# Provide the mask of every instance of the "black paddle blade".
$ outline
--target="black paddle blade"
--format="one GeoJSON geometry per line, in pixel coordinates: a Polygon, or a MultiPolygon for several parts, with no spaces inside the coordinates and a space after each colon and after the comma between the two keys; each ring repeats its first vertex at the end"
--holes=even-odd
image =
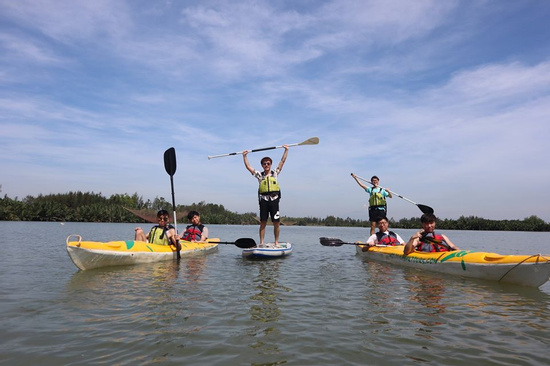
{"type": "Polygon", "coordinates": [[[176,156],[175,149],[172,147],[165,151],[164,156],[164,163],[166,172],[171,176],[175,175],[176,169],[176,156]]]}
{"type": "Polygon", "coordinates": [[[243,249],[250,248],[257,246],[256,242],[251,238],[239,238],[241,239],[237,239],[234,244],[238,247],[243,249]]]}
{"type": "Polygon", "coordinates": [[[417,204],[417,205],[422,212],[426,214],[433,214],[434,212],[433,208],[430,207],[422,204],[417,204]]]}
{"type": "Polygon", "coordinates": [[[341,240],[336,238],[332,238],[323,237],[319,238],[320,242],[321,245],[326,246],[341,246],[345,243],[341,240]]]}

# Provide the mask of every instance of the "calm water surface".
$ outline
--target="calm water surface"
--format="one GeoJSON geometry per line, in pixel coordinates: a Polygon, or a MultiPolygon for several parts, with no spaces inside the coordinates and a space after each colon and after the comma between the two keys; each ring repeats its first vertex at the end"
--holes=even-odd
{"type": "MultiPolygon", "coordinates": [[[[502,285],[496,283],[455,278],[369,262],[356,256],[352,244],[334,248],[320,246],[319,236],[337,237],[350,242],[367,238],[367,228],[282,227],[282,238],[295,244],[292,257],[268,261],[251,261],[241,258],[239,248],[221,244],[218,253],[172,262],[78,271],[65,251],[65,238],[70,234],[81,234],[85,240],[106,241],[132,239],[134,224],[30,223],[0,222],[0,244],[3,254],[0,269],[0,364],[7,365],[330,365],[550,365],[550,283],[536,289],[502,285]]],[[[460,248],[510,254],[550,253],[550,233],[528,233],[445,231],[460,248]]],[[[241,237],[257,237],[257,226],[211,226],[211,235],[228,242],[241,237]]],[[[408,238],[414,230],[396,230],[403,238],[408,238]]]]}

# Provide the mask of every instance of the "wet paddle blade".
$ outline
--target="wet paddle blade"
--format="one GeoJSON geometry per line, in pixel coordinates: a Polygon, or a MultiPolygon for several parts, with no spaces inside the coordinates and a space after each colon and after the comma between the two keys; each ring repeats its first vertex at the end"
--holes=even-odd
{"type": "Polygon", "coordinates": [[[324,246],[330,246],[334,247],[337,246],[341,246],[345,243],[341,240],[336,238],[332,238],[322,237],[320,239],[320,244],[324,246]]]}
{"type": "Polygon", "coordinates": [[[257,246],[256,242],[251,238],[240,238],[235,241],[235,246],[245,249],[255,247],[257,246]]]}
{"type": "Polygon", "coordinates": [[[172,147],[165,151],[164,156],[164,163],[166,172],[171,176],[175,175],[176,169],[176,156],[175,149],[176,148],[172,147]]]}

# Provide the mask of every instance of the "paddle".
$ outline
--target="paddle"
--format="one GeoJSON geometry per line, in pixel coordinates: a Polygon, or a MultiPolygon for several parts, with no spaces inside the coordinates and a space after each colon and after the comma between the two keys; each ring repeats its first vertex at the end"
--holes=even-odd
{"type": "Polygon", "coordinates": [[[345,244],[354,245],[363,245],[366,243],[355,243],[345,242],[340,239],[336,238],[320,237],[322,238],[319,238],[321,245],[326,246],[333,246],[331,247],[341,246],[345,244]]]}
{"type": "Polygon", "coordinates": [[[357,242],[353,243],[349,242],[345,242],[337,238],[333,238],[321,237],[320,240],[321,245],[334,247],[341,246],[345,244],[352,245],[361,245],[369,247],[386,247],[389,245],[377,245],[379,244],[372,245],[370,244],[357,242]]]}
{"type": "MultiPolygon", "coordinates": [[[[300,143],[289,144],[287,145],[288,147],[304,145],[315,145],[319,143],[319,138],[317,137],[312,137],[300,143]]],[[[249,154],[251,152],[256,152],[274,149],[281,148],[285,147],[282,144],[281,146],[277,146],[248,150],[249,154]]],[[[231,156],[239,154],[243,154],[243,151],[239,152],[236,152],[225,154],[209,156],[208,157],[209,160],[213,158],[223,157],[227,156],[231,156]]]]}
{"type": "Polygon", "coordinates": [[[239,239],[238,239],[234,242],[223,242],[219,241],[213,242],[211,243],[224,244],[229,244],[234,245],[240,248],[246,249],[247,248],[251,248],[257,246],[256,242],[251,238],[241,238],[239,239]]]}
{"type": "MultiPolygon", "coordinates": [[[[396,195],[400,198],[415,205],[424,213],[429,214],[433,214],[434,212],[433,208],[430,207],[422,204],[418,204],[415,202],[403,196],[392,190],[391,193],[396,195]]],[[[355,177],[370,184],[374,186],[374,184],[368,180],[359,176],[355,175],[355,177]]],[[[385,189],[384,187],[379,186],[380,188],[385,189]]],[[[353,176],[353,173],[350,174],[353,176]]]]}
{"type": "MultiPolygon", "coordinates": [[[[174,223],[176,234],[177,232],[177,221],[175,201],[174,186],[173,181],[173,177],[176,171],[176,156],[175,149],[172,147],[165,151],[164,156],[164,163],[166,172],[169,174],[170,178],[171,188],[172,203],[173,209],[174,223]]],[[[181,253],[180,255],[181,247],[178,241],[176,239],[177,259],[181,259],[181,253]]]]}

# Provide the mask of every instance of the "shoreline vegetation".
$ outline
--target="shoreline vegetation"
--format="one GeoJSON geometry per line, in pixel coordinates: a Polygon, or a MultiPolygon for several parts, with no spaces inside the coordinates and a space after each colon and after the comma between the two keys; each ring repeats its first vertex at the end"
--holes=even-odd
{"type": "MultiPolygon", "coordinates": [[[[6,195],[0,199],[0,221],[27,221],[135,223],[155,222],[156,212],[160,209],[165,209],[172,213],[172,205],[162,197],[158,197],[151,201],[145,201],[136,192],[132,195],[124,194],[114,194],[107,198],[100,193],[88,192],[84,193],[79,191],[60,194],[38,195],[37,197],[29,196],[22,199],[10,198],[6,195]]],[[[550,224],[534,215],[520,220],[491,220],[473,216],[466,217],[462,216],[457,219],[438,219],[438,228],[449,230],[521,231],[550,232],[550,224]]],[[[191,210],[196,210],[201,213],[201,220],[208,224],[249,225],[259,225],[259,219],[256,213],[238,213],[227,210],[223,205],[203,202],[187,205],[178,205],[176,208],[178,223],[187,223],[186,214],[191,210]]],[[[281,225],[311,226],[370,227],[369,219],[361,220],[328,216],[324,218],[308,217],[292,217],[282,216],[281,225]]],[[[421,227],[419,213],[418,217],[396,219],[390,218],[390,227],[406,229],[421,227]]]]}

